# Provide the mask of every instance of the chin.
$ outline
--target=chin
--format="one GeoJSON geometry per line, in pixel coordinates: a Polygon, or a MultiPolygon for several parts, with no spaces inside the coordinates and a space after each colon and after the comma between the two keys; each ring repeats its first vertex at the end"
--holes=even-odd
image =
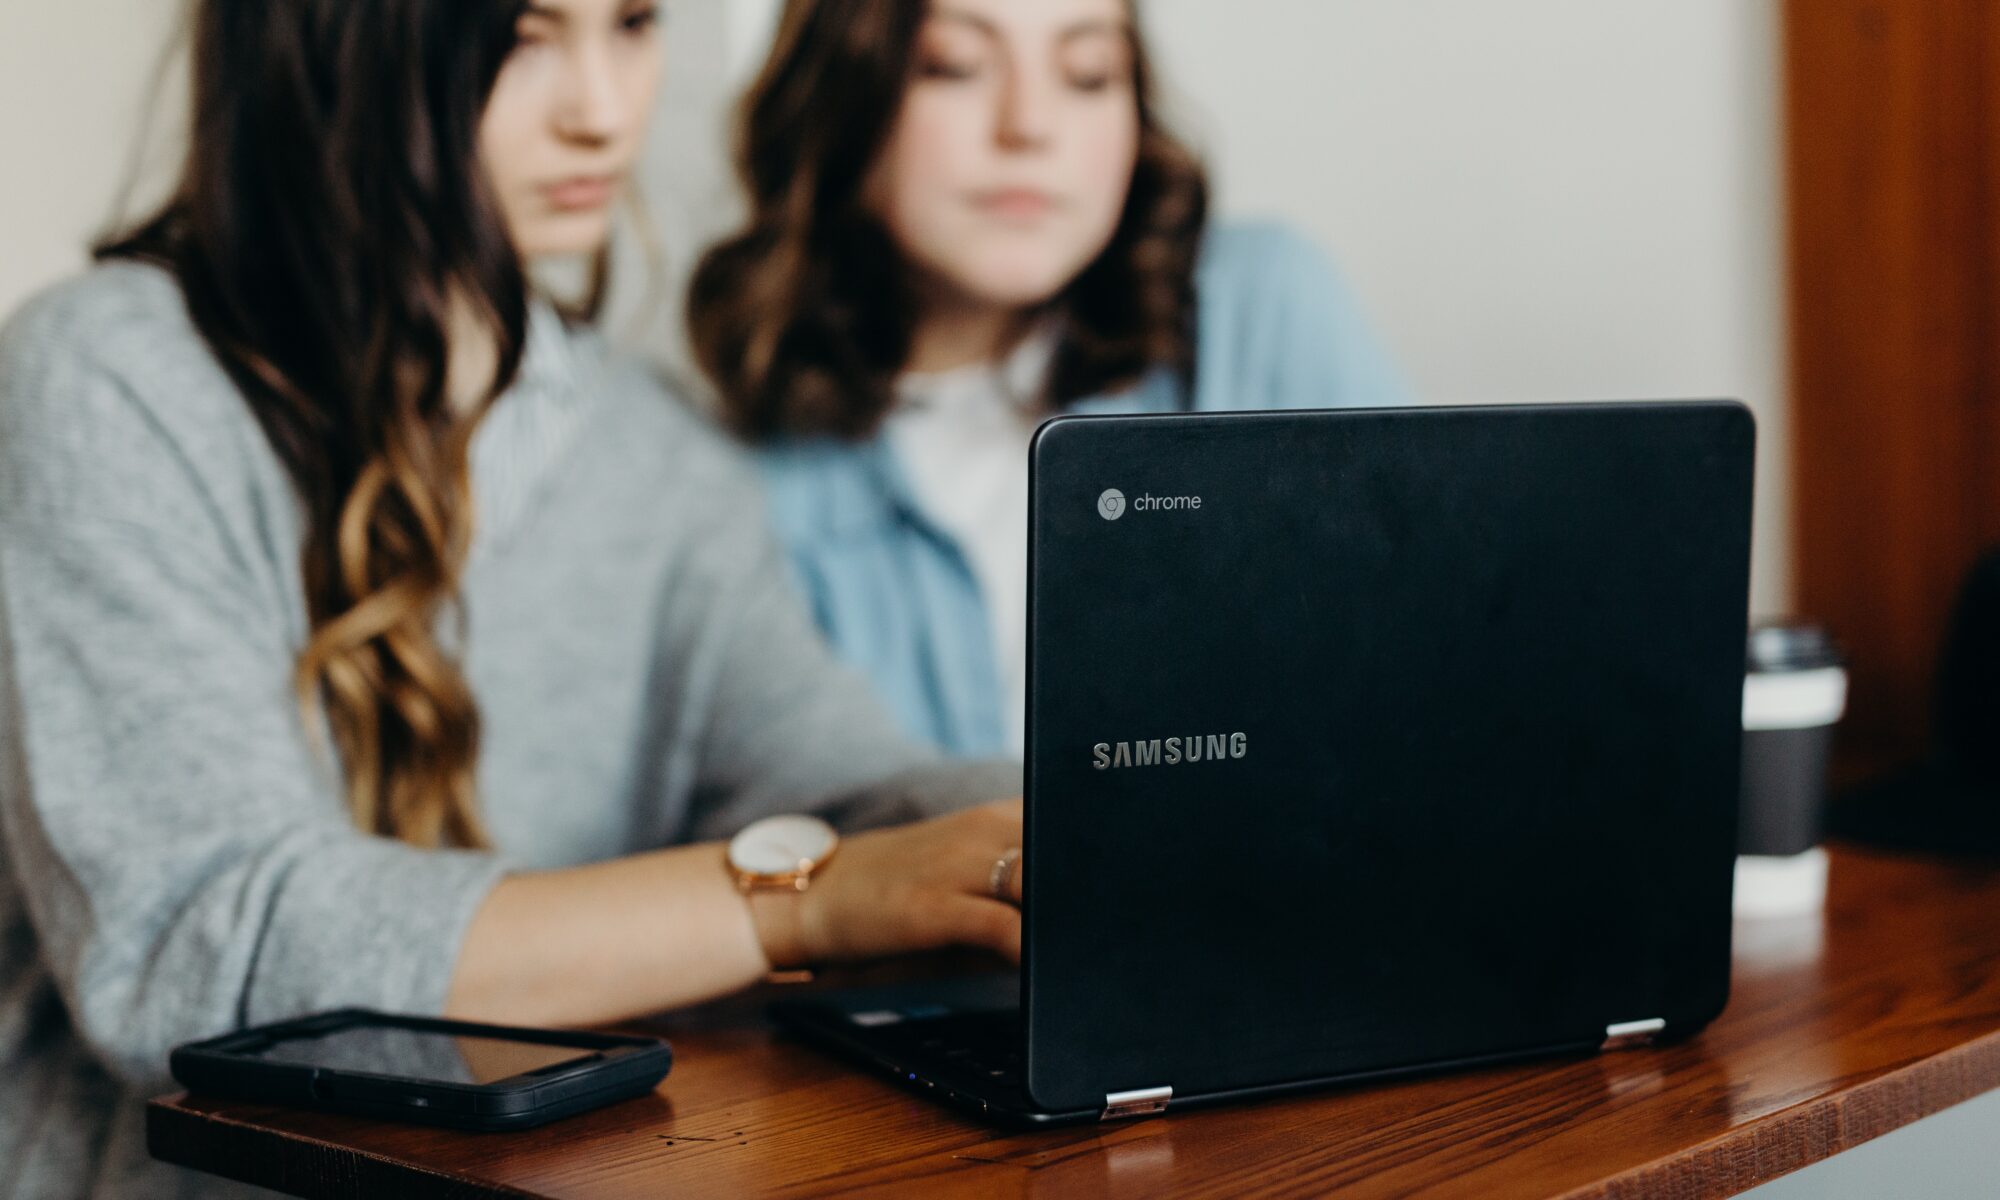
{"type": "Polygon", "coordinates": [[[608,210],[593,212],[553,214],[536,217],[525,223],[525,227],[516,231],[514,238],[518,252],[523,259],[563,258],[594,254],[607,243],[610,233],[611,218],[608,210]]]}
{"type": "Polygon", "coordinates": [[[1060,294],[1086,266],[1040,264],[1015,260],[969,265],[964,271],[954,272],[954,283],[960,291],[984,304],[1005,307],[1025,308],[1043,304],[1060,294]]]}

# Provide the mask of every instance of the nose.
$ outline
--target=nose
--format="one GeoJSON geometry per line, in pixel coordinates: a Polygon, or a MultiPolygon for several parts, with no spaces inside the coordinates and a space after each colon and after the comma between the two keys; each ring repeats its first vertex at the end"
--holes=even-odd
{"type": "Polygon", "coordinates": [[[1033,151],[1045,147],[1054,135],[1054,81],[1042,73],[1015,63],[1006,73],[996,127],[996,141],[1004,148],[1016,151],[1033,151]]]}
{"type": "Polygon", "coordinates": [[[623,132],[631,116],[618,88],[611,55],[600,48],[587,46],[576,51],[568,68],[564,90],[556,112],[556,127],[559,134],[569,140],[591,144],[609,143],[623,132]]]}

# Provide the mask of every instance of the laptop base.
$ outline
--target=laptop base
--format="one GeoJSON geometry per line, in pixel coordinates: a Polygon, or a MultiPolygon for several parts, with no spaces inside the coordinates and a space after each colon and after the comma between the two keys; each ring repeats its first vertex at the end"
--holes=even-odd
{"type": "MultiPolygon", "coordinates": [[[[831,991],[771,1005],[772,1016],[784,1029],[819,1048],[888,1078],[910,1091],[996,1126],[1018,1129],[1041,1129],[1316,1091],[1347,1085],[1410,1078],[1529,1060],[1568,1056],[1586,1057],[1606,1047],[1598,1042],[1527,1048],[1478,1057],[1384,1068],[1205,1094],[1174,1095],[1163,1103],[1056,1111],[1037,1105],[1026,1091],[1020,1069],[1022,1043],[1017,975],[999,974],[959,980],[932,981],[877,988],[831,991]]],[[[1669,1040],[1678,1031],[1666,1030],[1654,1040],[1669,1040]]]]}

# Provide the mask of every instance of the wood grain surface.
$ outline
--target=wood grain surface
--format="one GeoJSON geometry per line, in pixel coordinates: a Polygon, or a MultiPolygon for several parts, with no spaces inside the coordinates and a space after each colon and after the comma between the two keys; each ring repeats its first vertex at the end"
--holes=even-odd
{"type": "Polygon", "coordinates": [[[759,1014],[766,991],[660,1021],[677,1050],[677,1065],[657,1094],[522,1134],[474,1135],[184,1096],[153,1101],[148,1117],[155,1156],[315,1198],[393,1195],[598,1197],[817,1196],[1217,1196],[1334,1192],[1352,1196],[1688,1198],[1729,1195],[1836,1153],[2000,1085],[2000,865],[1957,864],[1836,850],[1826,916],[1737,924],[1732,1002],[1706,1032],[1680,1044],[1472,1072],[1107,1125],[1023,1134],[990,1129],[776,1035],[759,1014]]]}

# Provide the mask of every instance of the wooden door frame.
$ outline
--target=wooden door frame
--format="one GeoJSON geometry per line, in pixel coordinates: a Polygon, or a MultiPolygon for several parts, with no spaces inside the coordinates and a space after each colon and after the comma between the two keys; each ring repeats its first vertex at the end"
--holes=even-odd
{"type": "Polygon", "coordinates": [[[1841,750],[1845,778],[1873,775],[1917,756],[1927,749],[1936,651],[1958,582],[1980,548],[2000,542],[2000,309],[2000,77],[2000,6],[1985,0],[1785,0],[1783,22],[1795,608],[1831,627],[1852,660],[1853,692],[1841,750]]]}

